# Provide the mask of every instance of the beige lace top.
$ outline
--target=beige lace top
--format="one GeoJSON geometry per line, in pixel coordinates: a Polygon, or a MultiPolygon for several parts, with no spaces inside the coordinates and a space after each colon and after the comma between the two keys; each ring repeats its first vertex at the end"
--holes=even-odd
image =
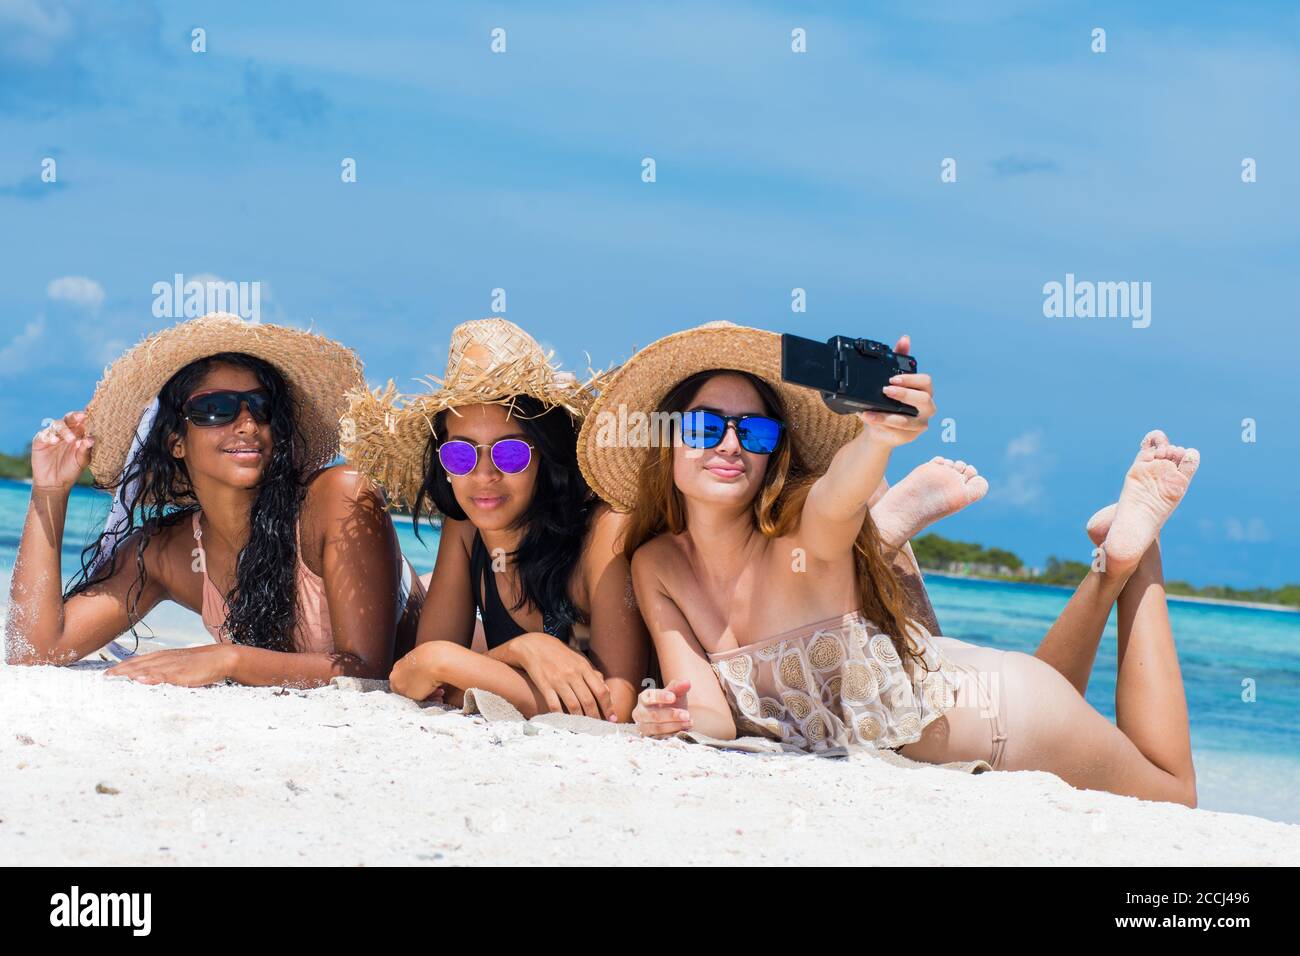
{"type": "Polygon", "coordinates": [[[732,708],[738,736],[764,736],[814,752],[865,747],[892,749],[919,740],[923,729],[955,703],[959,672],[944,658],[933,638],[920,626],[915,638],[924,664],[909,656],[901,660],[889,636],[880,632],[859,610],[794,629],[760,642],[707,655],[732,708]]]}

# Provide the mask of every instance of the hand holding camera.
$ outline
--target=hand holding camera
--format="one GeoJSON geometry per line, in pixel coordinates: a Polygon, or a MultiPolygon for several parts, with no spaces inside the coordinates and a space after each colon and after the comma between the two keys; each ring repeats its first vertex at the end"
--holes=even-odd
{"type": "Polygon", "coordinates": [[[917,362],[910,354],[910,338],[904,334],[893,349],[874,340],[836,336],[824,343],[790,334],[782,334],[782,378],[788,382],[819,390],[826,405],[840,414],[858,413],[874,440],[895,447],[912,441],[928,427],[928,422],[935,412],[930,375],[916,372],[917,362]]]}

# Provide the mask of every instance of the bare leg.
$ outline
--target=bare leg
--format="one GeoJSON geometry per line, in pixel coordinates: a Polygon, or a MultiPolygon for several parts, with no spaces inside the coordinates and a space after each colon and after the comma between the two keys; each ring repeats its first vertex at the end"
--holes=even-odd
{"type": "Polygon", "coordinates": [[[1036,657],[939,638],[945,658],[964,668],[956,705],[927,727],[919,741],[899,748],[903,756],[932,763],[978,759],[994,761],[993,729],[999,725],[1008,738],[995,770],[1047,770],[1074,787],[1196,806],[1196,789],[1185,698],[1164,599],[1158,546],[1150,547],[1119,598],[1121,659],[1117,698],[1118,727],[1099,714],[1060,673],[1036,657]],[[981,688],[968,685],[979,680],[981,688]]]}
{"type": "Polygon", "coordinates": [[[1080,584],[1059,616],[1043,639],[1034,656],[1044,661],[1064,675],[1081,695],[1085,694],[1100,639],[1111,610],[1132,571],[1117,570],[1104,572],[1090,572],[1080,584]]]}
{"type": "Polygon", "coordinates": [[[1133,465],[1127,473],[1119,502],[1098,512],[1088,523],[1089,536],[1102,547],[1104,570],[1090,573],[1075,592],[1065,610],[1049,630],[1034,654],[1061,672],[1083,696],[1086,692],[1097,650],[1111,607],[1148,547],[1154,542],[1160,528],[1182,499],[1199,462],[1198,454],[1170,444],[1163,432],[1155,430],[1145,436],[1133,465]]]}
{"type": "MultiPolygon", "coordinates": [[[[1081,584],[1063,612],[1052,624],[1033,656],[1047,662],[1063,674],[1081,695],[1088,695],[1088,680],[1092,675],[1092,665],[1096,662],[1097,650],[1115,599],[1106,588],[1109,598],[1104,604],[1090,601],[1081,584]]],[[[1088,519],[1088,536],[1095,545],[1102,545],[1115,514],[1115,505],[1109,505],[1088,519]]],[[[1122,586],[1127,576],[1114,575],[1115,582],[1122,586]]],[[[1087,580],[1095,578],[1101,572],[1089,572],[1087,580]]]]}
{"type": "Polygon", "coordinates": [[[1064,679],[1036,658],[1014,653],[1006,658],[1004,691],[1008,696],[1010,730],[1004,769],[1041,769],[1055,773],[1073,786],[1195,806],[1197,797],[1186,701],[1165,601],[1158,543],[1151,545],[1119,598],[1120,661],[1116,695],[1117,726],[1106,720],[1073,689],[1067,690],[1064,679]]]}
{"type": "MultiPolygon", "coordinates": [[[[1111,724],[1086,702],[1076,686],[1041,657],[945,641],[944,653],[956,663],[969,665],[993,695],[1007,738],[1000,769],[1046,770],[1079,787],[1195,806],[1197,798],[1185,696],[1167,611],[1158,543],[1154,534],[1185,491],[1199,460],[1194,450],[1167,445],[1148,455],[1146,447],[1135,463],[1139,488],[1131,488],[1128,478],[1111,531],[1107,535],[1108,575],[1092,574],[1080,587],[1085,604],[1103,594],[1121,572],[1127,579],[1119,599],[1119,673],[1116,695],[1117,724],[1111,724]],[[1143,549],[1137,564],[1130,563],[1137,548],[1143,549]]],[[[993,707],[957,706],[927,728],[920,741],[899,749],[903,755],[932,762],[989,758],[993,707]]]]}
{"type": "Polygon", "coordinates": [[[1116,692],[1116,724],[1153,763],[1181,780],[1195,781],[1185,692],[1169,617],[1158,541],[1149,548],[1118,600],[1118,670],[1116,692]]]}

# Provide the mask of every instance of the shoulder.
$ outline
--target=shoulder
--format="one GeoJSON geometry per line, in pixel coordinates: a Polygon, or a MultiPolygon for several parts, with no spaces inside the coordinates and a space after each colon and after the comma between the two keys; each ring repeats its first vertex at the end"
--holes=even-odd
{"type": "Polygon", "coordinates": [[[631,567],[634,575],[643,578],[651,577],[660,578],[681,559],[681,550],[673,534],[663,533],[642,544],[632,556],[631,567]]]}
{"type": "Polygon", "coordinates": [[[601,550],[618,547],[629,524],[630,515],[616,511],[605,502],[598,502],[593,508],[588,524],[587,539],[589,547],[593,545],[601,546],[601,550]]]}
{"type": "Polygon", "coordinates": [[[308,500],[315,499],[325,502],[348,500],[354,501],[366,496],[373,496],[384,502],[383,492],[367,477],[359,471],[343,464],[322,468],[309,477],[306,482],[308,500]]]}
{"type": "Polygon", "coordinates": [[[131,574],[135,573],[137,552],[141,554],[147,579],[163,585],[169,592],[174,570],[189,570],[193,562],[193,553],[197,546],[193,533],[192,515],[197,512],[175,512],[163,518],[152,530],[138,527],[118,543],[113,554],[114,574],[122,573],[125,568],[131,574]]]}
{"type": "Polygon", "coordinates": [[[472,522],[466,519],[458,520],[444,517],[441,526],[440,533],[441,539],[458,544],[467,555],[472,547],[477,531],[472,522]]]}
{"type": "MultiPolygon", "coordinates": [[[[174,550],[182,550],[187,554],[197,546],[194,531],[194,518],[200,512],[194,511],[173,512],[163,518],[152,532],[148,534],[150,548],[156,547],[159,553],[165,554],[174,550]]],[[[146,529],[140,528],[131,533],[119,547],[119,549],[134,549],[146,534],[146,529]]]]}
{"type": "Polygon", "coordinates": [[[346,465],[336,465],[320,469],[307,479],[305,496],[302,507],[302,516],[307,519],[307,527],[321,527],[323,521],[350,520],[367,513],[380,517],[387,517],[387,502],[382,490],[362,473],[346,465]]]}

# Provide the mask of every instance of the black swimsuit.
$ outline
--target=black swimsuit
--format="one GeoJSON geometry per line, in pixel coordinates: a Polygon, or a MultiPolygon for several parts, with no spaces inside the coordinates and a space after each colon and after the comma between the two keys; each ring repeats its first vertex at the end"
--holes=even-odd
{"type": "MultiPolygon", "coordinates": [[[[489,650],[527,632],[511,616],[501,600],[496,586],[495,573],[490,570],[488,553],[480,533],[476,531],[471,549],[470,560],[471,585],[476,607],[482,618],[486,640],[489,650]]],[[[543,630],[568,644],[572,635],[572,625],[564,625],[561,629],[550,610],[543,609],[543,630]]]]}

